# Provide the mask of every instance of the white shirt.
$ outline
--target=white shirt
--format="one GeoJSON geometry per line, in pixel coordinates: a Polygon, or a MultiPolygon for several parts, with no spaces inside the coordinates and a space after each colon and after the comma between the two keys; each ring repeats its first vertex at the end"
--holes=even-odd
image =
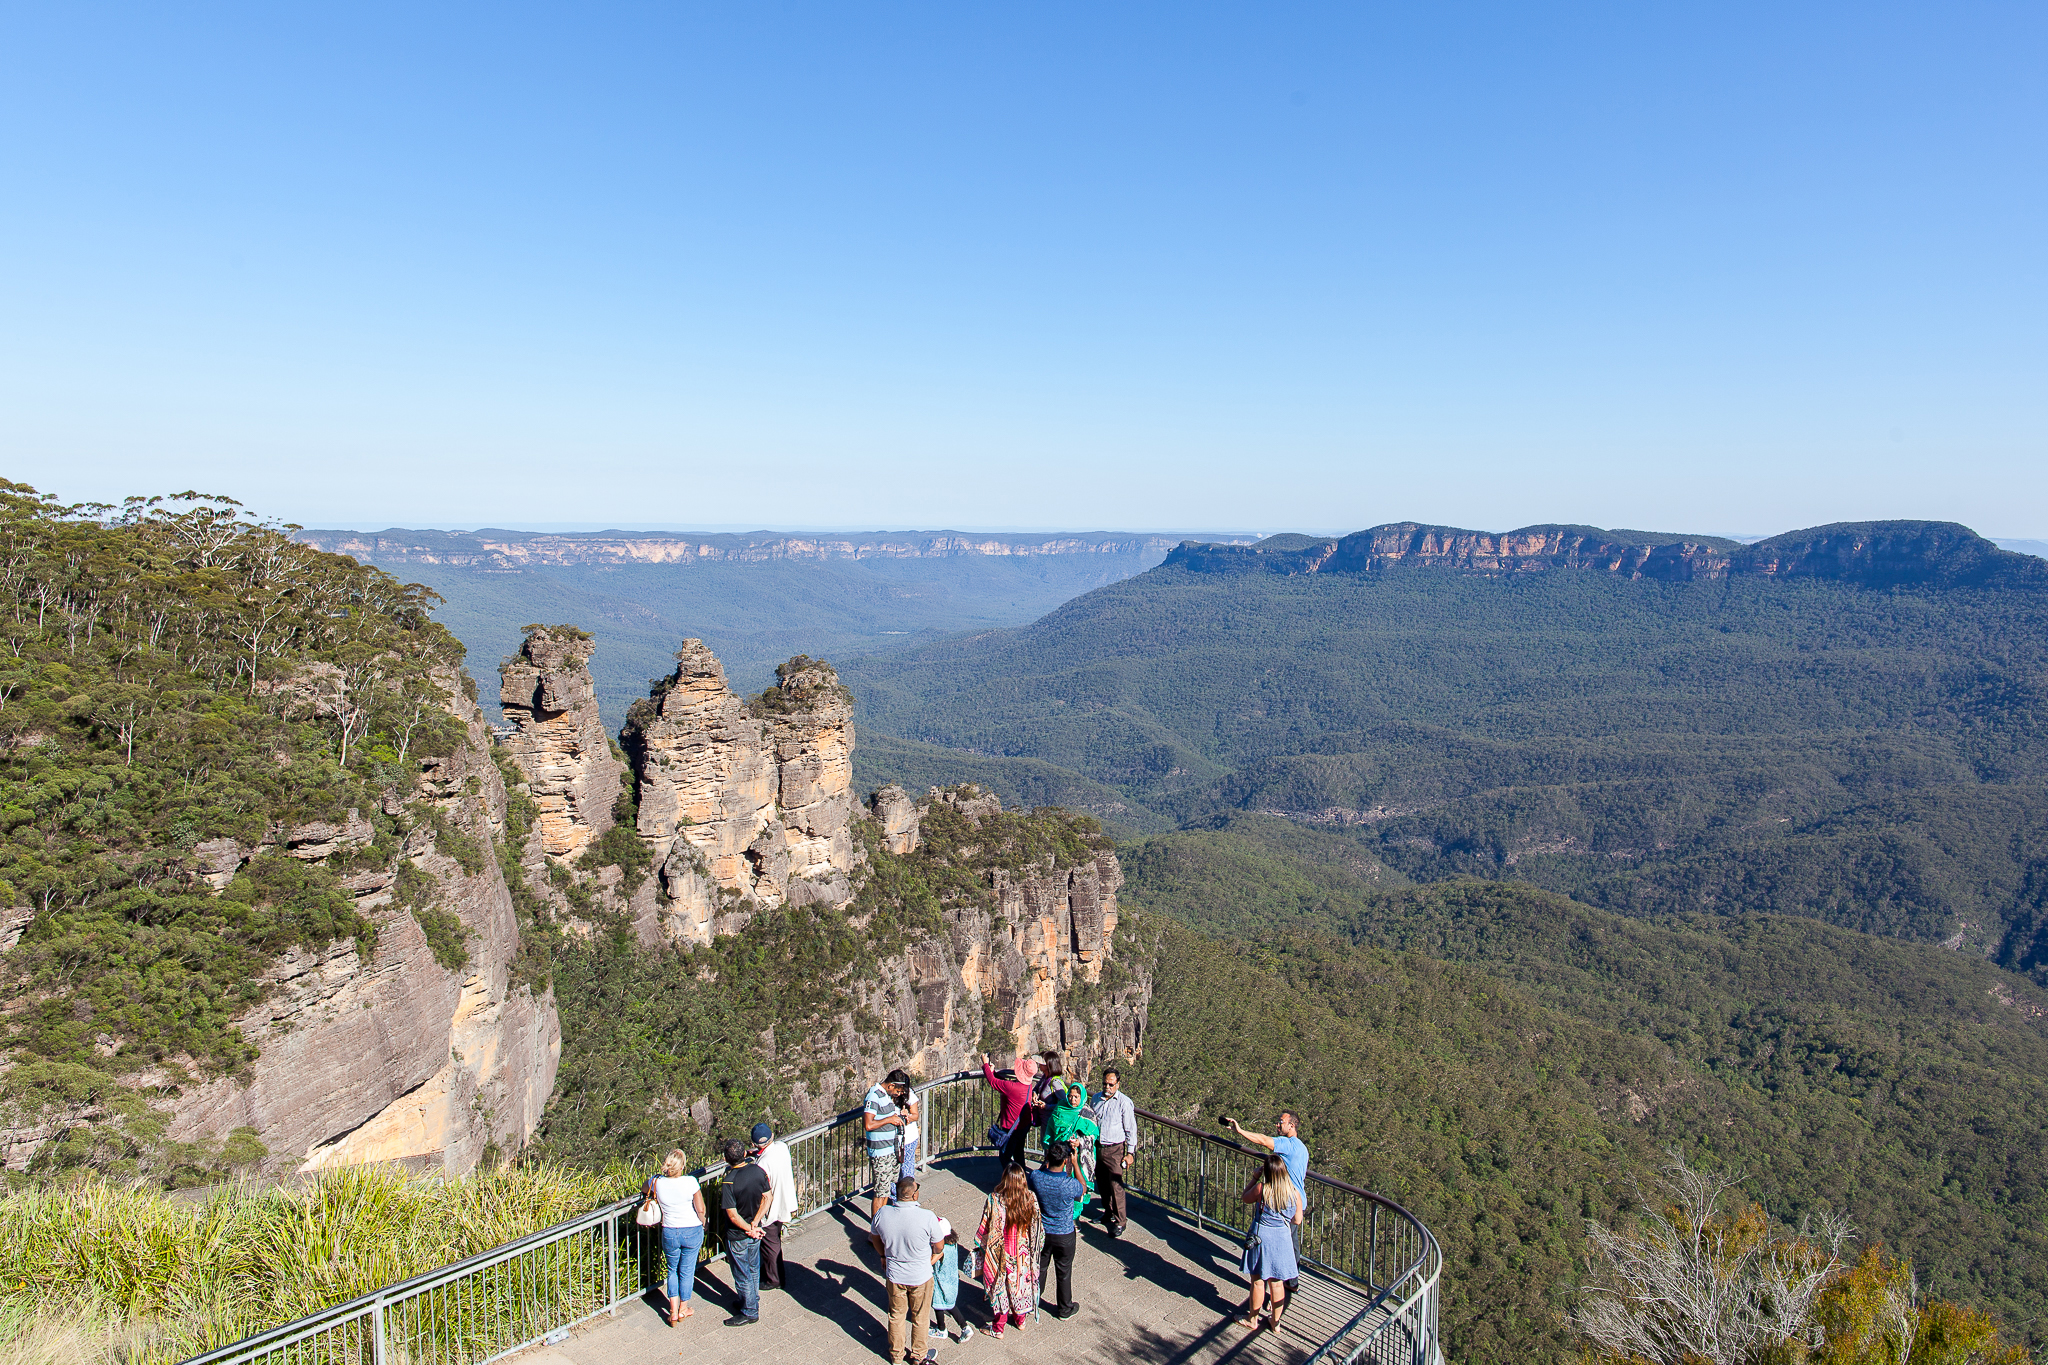
{"type": "Polygon", "coordinates": [[[757,1160],[771,1181],[771,1200],[763,1223],[770,1224],[790,1222],[797,1210],[797,1191],[793,1171],[791,1154],[785,1142],[778,1140],[768,1143],[757,1160]]]}
{"type": "Polygon", "coordinates": [[[657,1176],[654,1180],[655,1197],[662,1213],[662,1226],[669,1228],[684,1228],[700,1226],[702,1222],[695,1211],[695,1196],[700,1192],[700,1184],[694,1176],[684,1175],[676,1177],[657,1176]]]}

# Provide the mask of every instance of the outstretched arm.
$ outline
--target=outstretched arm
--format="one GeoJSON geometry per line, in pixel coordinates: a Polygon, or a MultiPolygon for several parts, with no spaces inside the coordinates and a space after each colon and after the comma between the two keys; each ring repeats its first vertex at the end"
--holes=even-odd
{"type": "Polygon", "coordinates": [[[1245,1130],[1236,1120],[1227,1118],[1222,1121],[1235,1132],[1239,1138],[1247,1142],[1270,1149],[1274,1147],[1274,1140],[1272,1136],[1255,1133],[1245,1130]]]}

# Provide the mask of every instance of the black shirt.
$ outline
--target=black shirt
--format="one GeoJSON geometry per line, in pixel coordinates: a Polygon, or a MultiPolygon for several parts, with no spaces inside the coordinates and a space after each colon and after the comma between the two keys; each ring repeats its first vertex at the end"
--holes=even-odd
{"type": "Polygon", "coordinates": [[[729,1170],[721,1183],[722,1193],[721,1205],[725,1210],[738,1212],[749,1223],[756,1223],[764,1210],[763,1203],[770,1195],[772,1188],[771,1178],[759,1163],[751,1161],[744,1166],[729,1170]]]}

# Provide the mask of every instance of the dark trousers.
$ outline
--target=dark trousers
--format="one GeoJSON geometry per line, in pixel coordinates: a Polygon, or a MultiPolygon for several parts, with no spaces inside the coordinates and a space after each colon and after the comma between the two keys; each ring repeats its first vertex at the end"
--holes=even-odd
{"type": "Polygon", "coordinates": [[[760,1284],[763,1289],[779,1289],[784,1288],[782,1240],[783,1223],[775,1222],[766,1225],[760,1247],[760,1284]]]}
{"type": "Polygon", "coordinates": [[[1101,1202],[1102,1215],[1109,1226],[1121,1229],[1127,1221],[1126,1193],[1124,1175],[1126,1143],[1108,1143],[1098,1146],[1095,1177],[1098,1196],[1101,1202]]]}
{"type": "Polygon", "coordinates": [[[1021,1165],[1025,1158],[1025,1153],[1031,1134],[1028,1116],[1020,1121],[1016,1129],[1002,1147],[1002,1157],[1005,1163],[1013,1161],[1021,1165]]]}
{"type": "Polygon", "coordinates": [[[1045,1234],[1039,1266],[1039,1278],[1042,1289],[1046,1283],[1046,1267],[1049,1260],[1056,1269],[1057,1285],[1056,1307],[1064,1309],[1073,1305],[1071,1280],[1077,1242],[1077,1233],[1069,1232],[1064,1234],[1045,1234]]]}
{"type": "MultiPolygon", "coordinates": [[[[1290,1225],[1297,1265],[1299,1265],[1301,1254],[1302,1224],[1296,1223],[1290,1225]]],[[[1284,1282],[1285,1292],[1290,1299],[1298,1292],[1299,1281],[1298,1277],[1284,1282]]]]}

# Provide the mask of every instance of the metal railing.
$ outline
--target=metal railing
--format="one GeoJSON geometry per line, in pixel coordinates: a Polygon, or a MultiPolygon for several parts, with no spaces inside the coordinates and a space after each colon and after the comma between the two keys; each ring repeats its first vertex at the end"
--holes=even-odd
{"type": "MultiPolygon", "coordinates": [[[[638,1194],[456,1263],[191,1358],[185,1365],[482,1365],[544,1341],[561,1340],[571,1328],[659,1288],[666,1271],[660,1229],[637,1226],[638,1194]]],[[[1312,1365],[1439,1365],[1437,1298],[1442,1259],[1433,1235],[1399,1204],[1312,1172],[1301,1249],[1309,1269],[1366,1293],[1370,1303],[1311,1358],[1312,1365]]],[[[1138,1109],[1144,1132],[1127,1185],[1131,1193],[1182,1215],[1199,1227],[1245,1235],[1250,1210],[1239,1198],[1263,1154],[1138,1109]]],[[[787,1136],[797,1188],[796,1222],[814,1216],[869,1187],[865,1134],[858,1109],[787,1136]]],[[[985,1147],[985,1133],[998,1116],[998,1098],[975,1071],[958,1073],[917,1086],[921,1109],[920,1163],[985,1147]]],[[[699,1170],[709,1214],[701,1261],[714,1261],[724,1253],[719,1184],[726,1165],[717,1163],[699,1170]]]]}

